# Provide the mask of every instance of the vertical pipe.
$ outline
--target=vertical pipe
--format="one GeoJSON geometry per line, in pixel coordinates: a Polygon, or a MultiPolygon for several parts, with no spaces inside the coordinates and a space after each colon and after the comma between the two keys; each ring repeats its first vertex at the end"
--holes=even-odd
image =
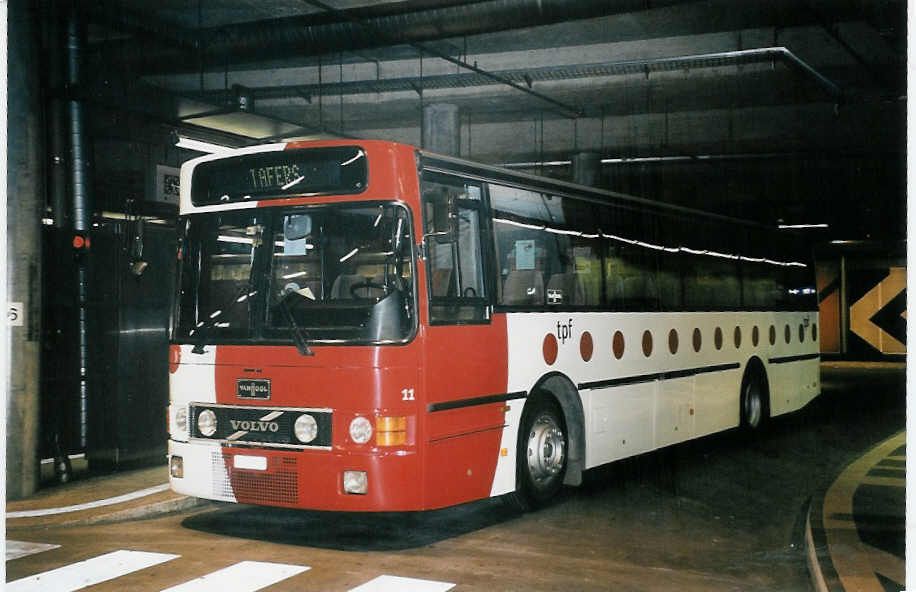
{"type": "MultiPolygon", "coordinates": [[[[88,154],[88,142],[84,108],[81,102],[72,98],[67,103],[69,120],[70,166],[73,206],[73,222],[74,234],[88,239],[91,228],[92,202],[91,197],[91,181],[88,154]]],[[[78,342],[79,398],[79,448],[86,449],[88,442],[88,422],[90,390],[89,379],[89,323],[88,314],[89,292],[89,242],[86,242],[77,259],[78,291],[78,342]]],[[[74,6],[70,11],[67,23],[67,83],[71,90],[78,88],[82,80],[82,70],[83,52],[86,29],[79,12],[74,6]]]]}
{"type": "Polygon", "coordinates": [[[60,234],[70,227],[71,218],[69,213],[68,198],[67,117],[67,107],[63,98],[63,94],[66,81],[66,60],[64,51],[62,22],[55,10],[56,4],[49,1],[46,10],[48,14],[46,21],[49,31],[47,36],[48,42],[48,55],[47,59],[49,95],[48,124],[49,131],[50,165],[50,198],[55,231],[60,234]]]}
{"type": "Polygon", "coordinates": [[[40,375],[41,295],[41,218],[44,205],[43,144],[39,72],[37,51],[40,46],[34,1],[28,0],[10,0],[5,3],[8,20],[4,18],[7,62],[3,78],[7,98],[6,129],[6,194],[12,197],[6,201],[7,298],[17,315],[7,332],[7,350],[4,362],[8,364],[6,398],[6,499],[15,499],[34,494],[39,484],[40,375]]]}
{"type": "MultiPolygon", "coordinates": [[[[44,332],[42,379],[42,442],[49,446],[54,459],[55,474],[61,482],[69,481],[71,470],[68,454],[72,440],[68,422],[71,397],[75,390],[75,365],[70,342],[64,336],[74,336],[75,316],[68,308],[74,300],[70,292],[75,286],[69,274],[62,273],[70,270],[66,263],[56,259],[45,260],[49,267],[44,270],[46,285],[53,285],[56,294],[46,296],[43,308],[44,312],[43,321],[50,330],[44,332]],[[61,281],[64,276],[71,281],[61,281]]],[[[67,253],[70,248],[70,233],[72,218],[70,214],[68,126],[67,106],[65,98],[67,75],[64,21],[58,0],[44,0],[42,19],[46,43],[44,66],[47,72],[46,93],[47,140],[49,152],[46,162],[48,174],[48,196],[53,226],[45,231],[45,246],[53,253],[67,253]]]]}

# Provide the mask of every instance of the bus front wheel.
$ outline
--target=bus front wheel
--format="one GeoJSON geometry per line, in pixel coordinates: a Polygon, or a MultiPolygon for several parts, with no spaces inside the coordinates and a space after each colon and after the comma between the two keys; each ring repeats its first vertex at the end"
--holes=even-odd
{"type": "Polygon", "coordinates": [[[567,467],[568,437],[565,420],[560,407],[552,397],[542,394],[537,394],[528,402],[523,413],[518,443],[516,504],[524,509],[538,508],[548,502],[562,487],[567,467]]]}

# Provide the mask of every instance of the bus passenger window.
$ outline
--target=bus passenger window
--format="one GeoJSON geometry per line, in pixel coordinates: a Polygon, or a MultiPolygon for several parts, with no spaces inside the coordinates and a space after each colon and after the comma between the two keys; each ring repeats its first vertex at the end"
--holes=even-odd
{"type": "Polygon", "coordinates": [[[507,306],[532,307],[576,307],[599,304],[601,291],[601,247],[596,227],[593,206],[585,201],[490,183],[490,196],[492,204],[497,262],[499,266],[498,303],[507,306]]]}

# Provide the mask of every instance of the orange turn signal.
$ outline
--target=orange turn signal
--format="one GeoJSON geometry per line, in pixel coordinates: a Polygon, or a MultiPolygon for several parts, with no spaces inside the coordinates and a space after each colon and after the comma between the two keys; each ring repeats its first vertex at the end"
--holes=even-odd
{"type": "Polygon", "coordinates": [[[395,446],[407,444],[407,418],[404,416],[380,416],[376,418],[376,442],[378,446],[395,446]]]}

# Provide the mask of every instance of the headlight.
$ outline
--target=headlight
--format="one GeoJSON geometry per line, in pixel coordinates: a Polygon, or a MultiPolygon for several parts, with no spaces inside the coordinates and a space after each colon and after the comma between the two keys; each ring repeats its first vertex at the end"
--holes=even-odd
{"type": "Polygon", "coordinates": [[[185,433],[188,429],[188,411],[186,406],[181,406],[176,410],[175,417],[175,424],[178,430],[185,433]]]}
{"type": "Polygon", "coordinates": [[[217,429],[217,419],[215,414],[212,410],[206,409],[199,414],[197,422],[198,428],[201,434],[206,437],[214,435],[217,429]]]}
{"type": "Polygon", "coordinates": [[[356,417],[351,422],[349,429],[350,437],[355,443],[364,444],[369,441],[372,435],[372,426],[370,421],[364,417],[356,417]]]}
{"type": "Polygon", "coordinates": [[[317,437],[318,431],[318,426],[316,421],[312,415],[304,414],[298,417],[294,424],[294,433],[297,439],[303,443],[308,443],[312,441],[317,437]]]}

